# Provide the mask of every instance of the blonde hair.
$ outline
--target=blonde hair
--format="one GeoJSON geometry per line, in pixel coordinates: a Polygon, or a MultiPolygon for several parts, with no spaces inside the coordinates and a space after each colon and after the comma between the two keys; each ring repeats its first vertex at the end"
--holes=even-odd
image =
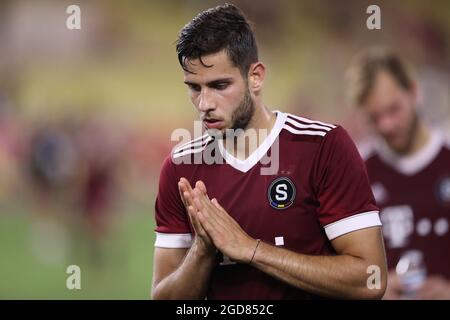
{"type": "Polygon", "coordinates": [[[377,47],[375,48],[371,48],[362,52],[355,57],[347,71],[346,78],[348,89],[347,93],[350,100],[353,104],[360,106],[363,104],[370,93],[373,87],[378,72],[385,71],[392,75],[392,76],[404,90],[410,90],[414,84],[414,81],[411,73],[405,62],[394,52],[385,48],[377,47]]]}

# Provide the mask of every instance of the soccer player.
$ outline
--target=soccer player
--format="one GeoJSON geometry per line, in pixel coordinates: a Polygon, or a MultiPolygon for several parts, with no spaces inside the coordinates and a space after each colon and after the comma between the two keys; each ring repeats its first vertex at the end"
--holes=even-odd
{"type": "Polygon", "coordinates": [[[200,13],[182,29],[176,47],[190,97],[207,131],[205,135],[175,149],[163,164],[155,207],[157,228],[154,258],[152,298],[157,299],[307,299],[322,297],[368,299],[381,298],[385,291],[387,274],[380,220],[363,162],[348,134],[342,127],[277,111],[271,112],[261,99],[266,66],[258,60],[256,41],[248,22],[238,7],[227,4],[200,13]],[[254,143],[241,143],[252,130],[268,132],[267,136],[254,143]],[[268,157],[279,167],[273,172],[265,172],[268,157]],[[197,160],[209,155],[218,161],[199,164],[197,160]]]}
{"type": "Polygon", "coordinates": [[[418,89],[415,81],[399,56],[389,50],[381,48],[371,48],[357,56],[348,72],[349,89],[354,104],[360,107],[375,129],[376,137],[365,151],[366,165],[383,224],[383,230],[390,273],[386,298],[450,299],[450,256],[448,252],[450,245],[449,221],[450,217],[450,151],[443,132],[434,126],[427,125],[418,112],[418,89]],[[429,275],[425,280],[425,272],[429,275]]]}

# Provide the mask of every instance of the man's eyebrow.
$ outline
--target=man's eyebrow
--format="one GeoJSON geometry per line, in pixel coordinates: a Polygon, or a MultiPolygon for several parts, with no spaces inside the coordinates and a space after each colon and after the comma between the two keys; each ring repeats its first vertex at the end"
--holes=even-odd
{"type": "MultiPolygon", "coordinates": [[[[231,77],[228,77],[224,78],[216,79],[206,83],[207,86],[211,86],[216,85],[219,83],[226,82],[231,82],[232,80],[232,78],[231,77]]],[[[199,85],[199,84],[194,82],[188,81],[184,81],[185,84],[190,85],[199,85]]]]}
{"type": "Polygon", "coordinates": [[[222,78],[211,81],[207,83],[208,86],[212,86],[216,85],[220,83],[227,82],[231,82],[232,80],[232,78],[230,77],[225,77],[227,78],[222,78]]]}

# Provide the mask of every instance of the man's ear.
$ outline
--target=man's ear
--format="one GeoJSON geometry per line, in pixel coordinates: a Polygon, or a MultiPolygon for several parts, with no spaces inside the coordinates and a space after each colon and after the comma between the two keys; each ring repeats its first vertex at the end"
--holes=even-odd
{"type": "Polygon", "coordinates": [[[252,64],[251,64],[249,69],[248,76],[248,80],[249,90],[257,95],[258,94],[259,94],[262,88],[265,76],[265,69],[266,71],[265,65],[261,62],[257,62],[252,64]]]}

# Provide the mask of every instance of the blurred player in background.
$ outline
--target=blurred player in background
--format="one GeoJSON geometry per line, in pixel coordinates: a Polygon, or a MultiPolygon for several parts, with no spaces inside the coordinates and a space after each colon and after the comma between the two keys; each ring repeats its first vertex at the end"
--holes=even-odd
{"type": "Polygon", "coordinates": [[[261,95],[266,67],[258,59],[257,48],[253,33],[241,11],[233,5],[223,5],[201,13],[182,29],[177,44],[178,55],[190,96],[209,134],[176,148],[163,164],[156,204],[156,236],[152,295],[154,299],[306,299],[322,297],[377,299],[383,295],[387,276],[383,244],[378,213],[363,162],[349,136],[342,127],[296,116],[278,111],[272,112],[262,101],[261,95]],[[251,130],[265,130],[271,132],[255,144],[241,142],[251,130]],[[262,174],[263,160],[268,153],[279,167],[273,174],[262,174]],[[379,272],[373,287],[368,285],[368,268],[375,267],[379,272]],[[205,160],[195,165],[192,159],[213,154],[217,161],[209,165],[205,160]],[[236,146],[228,142],[237,140],[236,146]]]}
{"type": "Polygon", "coordinates": [[[36,199],[37,213],[34,217],[31,241],[34,250],[38,256],[49,262],[63,259],[70,245],[75,248],[79,244],[86,247],[90,260],[96,267],[103,267],[102,247],[110,226],[115,206],[118,189],[117,177],[120,160],[120,140],[114,138],[107,128],[94,118],[80,122],[69,118],[44,123],[32,131],[25,163],[31,188],[36,199]],[[60,252],[52,257],[51,252],[60,252]],[[53,246],[53,250],[48,250],[49,246],[53,246]]]}
{"type": "Polygon", "coordinates": [[[385,298],[392,299],[406,298],[425,299],[450,299],[450,233],[449,229],[450,211],[450,150],[444,133],[435,126],[427,124],[420,116],[418,110],[420,93],[416,82],[399,56],[388,50],[381,48],[372,48],[357,56],[348,71],[349,90],[353,103],[361,108],[376,132],[377,137],[373,139],[370,147],[363,151],[373,191],[380,211],[390,273],[385,298]]]}

